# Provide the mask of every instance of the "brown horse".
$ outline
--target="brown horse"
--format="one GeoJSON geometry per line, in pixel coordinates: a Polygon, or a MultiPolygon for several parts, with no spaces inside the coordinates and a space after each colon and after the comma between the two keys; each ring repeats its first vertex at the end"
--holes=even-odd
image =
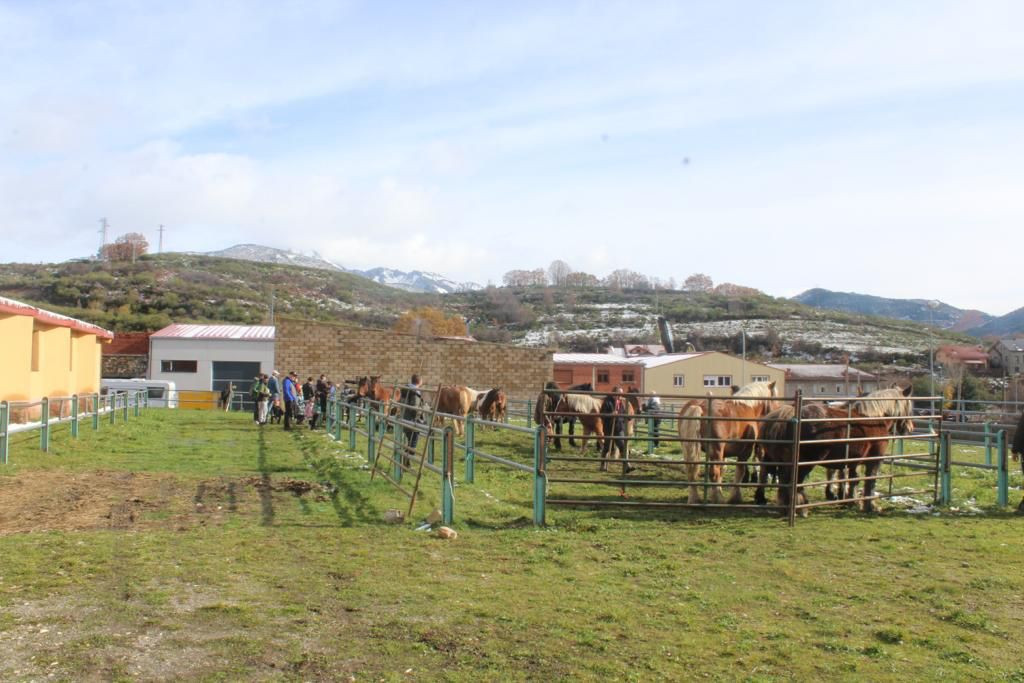
{"type": "Polygon", "coordinates": [[[588,394],[567,392],[562,394],[554,412],[564,419],[578,419],[582,425],[583,433],[580,448],[580,454],[585,453],[588,437],[593,434],[599,450],[603,447],[604,439],[604,432],[601,416],[602,398],[588,394]]]}
{"type": "MultiPolygon", "coordinates": [[[[911,385],[904,388],[894,386],[889,388],[878,390],[862,396],[857,400],[848,404],[848,408],[839,408],[868,417],[886,417],[897,418],[890,423],[895,433],[902,435],[913,433],[914,426],[911,417],[912,412],[911,385]]],[[[834,500],[854,497],[855,489],[856,463],[848,465],[846,486],[839,484],[837,493],[833,492],[832,478],[841,476],[842,472],[841,468],[830,468],[828,476],[829,482],[826,486],[825,493],[827,499],[834,500]]]]}
{"type": "Polygon", "coordinates": [[[754,451],[754,446],[761,429],[760,419],[777,407],[776,396],[776,382],[753,382],[735,390],[730,399],[708,399],[710,421],[705,423],[705,435],[714,440],[707,442],[708,459],[711,463],[712,502],[721,503],[722,464],[728,455],[737,459],[733,491],[728,502],[732,504],[742,503],[741,483],[746,475],[746,462],[754,451]]]}
{"type": "MultiPolygon", "coordinates": [[[[890,433],[898,419],[861,420],[867,416],[855,410],[831,407],[821,403],[807,403],[801,411],[799,462],[796,478],[799,487],[818,463],[830,470],[849,470],[851,479],[860,463],[865,463],[864,499],[862,509],[866,512],[872,512],[876,477],[887,449],[890,433]],[[849,443],[818,443],[814,442],[842,440],[851,439],[849,443]]],[[[795,411],[792,406],[784,406],[765,417],[769,421],[763,431],[764,460],[759,479],[759,486],[755,498],[760,504],[765,502],[763,488],[770,473],[776,473],[779,482],[778,499],[781,505],[788,505],[793,477],[792,467],[783,464],[792,460],[793,422],[795,411]]],[[[798,488],[798,502],[806,502],[806,495],[798,488]]],[[[804,509],[800,515],[807,516],[804,509]]]]}
{"type": "Polygon", "coordinates": [[[462,385],[446,385],[440,387],[438,391],[437,402],[438,423],[442,423],[444,418],[452,419],[456,434],[460,436],[464,434],[463,421],[467,414],[471,411],[478,396],[481,392],[474,390],[462,385]]]}

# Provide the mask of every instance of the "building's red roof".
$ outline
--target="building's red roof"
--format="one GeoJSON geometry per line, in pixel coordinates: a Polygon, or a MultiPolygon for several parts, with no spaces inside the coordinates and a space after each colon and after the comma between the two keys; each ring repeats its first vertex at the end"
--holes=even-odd
{"type": "Polygon", "coordinates": [[[62,327],[67,327],[77,331],[93,334],[104,339],[113,339],[113,333],[101,327],[67,316],[33,306],[29,304],[4,297],[0,297],[0,314],[9,314],[30,316],[45,324],[62,327]]]}
{"type": "Polygon", "coordinates": [[[102,351],[104,355],[118,354],[119,355],[148,355],[149,351],[149,338],[152,333],[148,332],[143,332],[139,333],[117,333],[110,344],[104,346],[102,351]]]}

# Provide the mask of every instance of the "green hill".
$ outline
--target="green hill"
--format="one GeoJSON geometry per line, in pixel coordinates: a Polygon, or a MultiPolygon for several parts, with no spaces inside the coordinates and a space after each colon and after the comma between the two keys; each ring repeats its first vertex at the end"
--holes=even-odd
{"type": "Polygon", "coordinates": [[[660,342],[655,320],[662,314],[670,321],[677,342],[708,350],[747,351],[749,357],[836,361],[848,352],[856,361],[886,363],[896,360],[921,364],[930,346],[947,341],[972,343],[972,338],[948,331],[933,331],[915,322],[818,309],[741,287],[715,292],[696,292],[598,287],[496,287],[445,295],[413,293],[385,286],[355,274],[282,264],[251,262],[200,255],[170,254],[144,256],[134,263],[82,261],[53,264],[0,264],[0,293],[120,331],[154,330],[174,322],[267,323],[272,303],[276,314],[388,328],[401,313],[413,307],[432,306],[463,315],[477,339],[552,347],[564,350],[595,351],[608,344],[660,342]]]}
{"type": "Polygon", "coordinates": [[[118,331],[154,330],[174,322],[223,322],[243,324],[267,323],[272,303],[276,313],[323,320],[345,319],[365,325],[390,326],[397,310],[437,299],[382,286],[358,275],[288,265],[248,262],[207,256],[170,253],[140,257],[135,263],[84,261],[49,264],[0,264],[0,294],[46,307],[118,331]]]}

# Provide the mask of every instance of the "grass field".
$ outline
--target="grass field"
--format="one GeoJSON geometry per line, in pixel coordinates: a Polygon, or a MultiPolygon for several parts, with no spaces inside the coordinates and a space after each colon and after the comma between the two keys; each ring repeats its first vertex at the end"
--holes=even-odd
{"type": "MultiPolygon", "coordinates": [[[[911,515],[892,508],[871,516],[844,509],[817,511],[791,529],[777,515],[756,511],[676,511],[655,513],[551,509],[545,530],[530,525],[531,477],[478,461],[475,483],[456,487],[456,541],[381,522],[385,509],[405,505],[388,483],[369,480],[364,450],[353,452],[318,433],[255,427],[241,414],[151,410],[139,418],[70,440],[65,426],[56,430],[50,454],[38,452],[36,433],[11,438],[11,464],[0,469],[0,680],[751,680],[1024,680],[1024,666],[1014,643],[1024,624],[1024,518],[994,508],[994,475],[956,470],[954,508],[911,515]]],[[[478,442],[491,452],[529,459],[511,436],[480,431],[478,442]]],[[[418,519],[440,502],[438,477],[426,475],[418,519]]]]}

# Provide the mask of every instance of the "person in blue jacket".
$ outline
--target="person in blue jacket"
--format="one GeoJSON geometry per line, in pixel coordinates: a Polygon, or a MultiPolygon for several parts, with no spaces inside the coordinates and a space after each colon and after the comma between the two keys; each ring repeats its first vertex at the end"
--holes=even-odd
{"type": "Polygon", "coordinates": [[[291,372],[285,378],[283,382],[284,414],[284,430],[291,430],[291,422],[295,415],[296,405],[296,399],[298,394],[297,373],[291,372]]]}

